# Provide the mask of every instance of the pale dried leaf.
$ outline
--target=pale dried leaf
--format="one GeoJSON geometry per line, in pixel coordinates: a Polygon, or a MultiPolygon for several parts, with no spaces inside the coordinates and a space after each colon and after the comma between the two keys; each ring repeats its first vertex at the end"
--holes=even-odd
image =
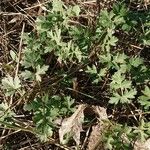
{"type": "Polygon", "coordinates": [[[98,125],[94,125],[92,128],[92,131],[89,138],[87,148],[87,150],[93,150],[97,149],[97,146],[98,148],[100,143],[99,139],[101,136],[101,129],[100,124],[96,124],[98,125]]]}
{"type": "Polygon", "coordinates": [[[92,127],[92,131],[90,135],[87,147],[87,150],[96,150],[103,149],[104,145],[103,147],[103,143],[102,139],[103,141],[102,137],[105,129],[106,131],[107,127],[107,123],[105,123],[105,119],[106,121],[108,117],[107,116],[106,109],[102,107],[97,106],[93,106],[93,108],[95,112],[98,116],[98,121],[97,125],[95,125],[92,127]]]}
{"type": "Polygon", "coordinates": [[[150,150],[150,138],[144,142],[136,141],[134,145],[134,150],[150,150]]]}
{"type": "Polygon", "coordinates": [[[19,17],[17,15],[16,17],[12,17],[14,18],[7,23],[9,24],[16,23],[19,19],[19,17]]]}
{"type": "Polygon", "coordinates": [[[107,120],[108,118],[106,110],[104,107],[97,106],[93,106],[93,108],[95,112],[99,117],[100,120],[107,120]]]}
{"type": "Polygon", "coordinates": [[[83,112],[86,106],[84,105],[79,105],[78,109],[75,112],[72,116],[68,118],[63,120],[62,124],[59,130],[59,135],[60,143],[64,144],[65,142],[64,136],[68,133],[71,133],[73,138],[78,146],[80,142],[80,133],[82,130],[82,124],[84,120],[84,114],[83,112]]]}

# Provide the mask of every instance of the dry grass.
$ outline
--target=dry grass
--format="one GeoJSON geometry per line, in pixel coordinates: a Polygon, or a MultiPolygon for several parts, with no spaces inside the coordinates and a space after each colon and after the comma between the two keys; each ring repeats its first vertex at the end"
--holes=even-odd
{"type": "MultiPolygon", "coordinates": [[[[36,16],[45,15],[46,12],[42,9],[49,1],[45,0],[1,0],[0,5],[0,78],[2,79],[5,75],[9,73],[13,76],[17,75],[19,71],[19,61],[15,67],[8,67],[7,63],[8,64],[12,64],[10,57],[10,52],[11,50],[15,51],[18,55],[20,60],[22,50],[24,45],[23,46],[22,37],[23,33],[27,33],[35,30],[35,19],[38,17],[36,16]]],[[[1,145],[0,149],[4,149],[3,145],[7,145],[9,150],[9,145],[11,150],[20,150],[41,149],[46,150],[50,149],[54,150],[69,149],[63,147],[57,143],[57,139],[52,139],[51,142],[43,144],[38,141],[36,137],[32,134],[26,131],[20,131],[19,129],[15,131],[8,129],[1,128],[0,131],[1,134],[0,139],[0,145],[1,145]]],[[[64,0],[67,4],[71,4],[78,3],[82,8],[86,10],[85,15],[82,15],[81,18],[88,18],[88,25],[92,25],[94,23],[97,12],[104,7],[110,8],[113,1],[109,1],[108,0],[109,4],[103,3],[99,4],[94,0],[83,1],[77,0],[64,0]]],[[[24,114],[20,101],[16,102],[15,103],[12,97],[9,103],[10,107],[18,105],[16,111],[19,115],[17,116],[21,122],[18,123],[24,123],[27,127],[31,125],[32,127],[32,121],[30,121],[31,117],[30,114],[24,114]]],[[[136,9],[138,5],[140,9],[148,9],[150,2],[148,1],[144,1],[144,5],[140,3],[135,5],[130,5],[132,9],[136,9]]],[[[130,45],[134,50],[143,50],[143,48],[134,43],[130,45]]],[[[9,101],[0,90],[0,101],[9,101]]],[[[95,94],[97,91],[97,96],[101,95],[95,87],[95,94]]],[[[135,115],[132,116],[136,117],[135,115]]],[[[99,0],[96,1],[99,2],[99,0]]]]}

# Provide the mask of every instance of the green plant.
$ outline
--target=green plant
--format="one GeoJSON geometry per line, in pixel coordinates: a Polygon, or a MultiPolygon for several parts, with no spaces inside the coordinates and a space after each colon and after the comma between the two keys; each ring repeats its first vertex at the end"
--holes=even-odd
{"type": "Polygon", "coordinates": [[[7,104],[1,103],[0,106],[0,125],[1,123],[1,122],[8,121],[10,121],[15,114],[14,112],[10,110],[9,106],[7,104]]]}
{"type": "Polygon", "coordinates": [[[130,149],[134,149],[133,148],[132,142],[134,138],[133,130],[130,126],[124,125],[124,126],[119,124],[115,124],[111,126],[111,129],[104,134],[105,148],[110,150],[115,149],[117,150],[122,149],[126,150],[130,149]]]}
{"type": "Polygon", "coordinates": [[[150,88],[147,86],[145,86],[145,88],[142,92],[143,95],[139,97],[139,101],[142,106],[144,106],[145,109],[149,109],[150,105],[150,88]]]}
{"type": "Polygon", "coordinates": [[[134,129],[133,134],[134,132],[137,136],[137,139],[141,140],[142,142],[146,140],[150,135],[149,126],[150,128],[150,123],[148,122],[146,123],[143,119],[140,121],[140,125],[138,127],[134,127],[134,129]]]}
{"type": "MultiPolygon", "coordinates": [[[[95,100],[102,105],[104,103],[113,113],[110,122],[112,122],[110,129],[105,132],[104,140],[106,148],[111,149],[129,149],[133,148],[132,142],[135,139],[146,140],[149,136],[149,118],[144,114],[149,113],[150,103],[150,90],[149,86],[150,76],[150,67],[146,59],[142,57],[142,53],[132,50],[131,46],[138,47],[141,51],[149,46],[149,23],[150,25],[149,13],[137,12],[133,11],[122,2],[113,5],[111,10],[104,9],[98,14],[97,19],[93,21],[95,26],[86,25],[82,21],[85,11],[77,5],[67,5],[60,0],[54,0],[45,7],[46,12],[46,16],[39,16],[36,20],[36,31],[23,35],[24,48],[19,59],[15,51],[10,51],[10,57],[13,61],[7,64],[7,67],[20,69],[14,75],[14,71],[7,71],[4,73],[5,77],[2,77],[1,84],[2,94],[5,95],[5,102],[0,103],[0,123],[5,127],[13,129],[20,129],[34,133],[44,142],[48,141],[53,135],[60,128],[62,119],[69,116],[74,112],[76,104],[80,101],[88,103],[87,97],[95,100]],[[33,122],[32,128],[27,128],[15,118],[15,112],[18,108],[18,105],[23,105],[24,111],[31,114],[33,122]],[[128,121],[126,124],[119,118],[123,110],[128,121]],[[139,113],[135,115],[137,109],[144,113],[139,113]],[[132,115],[131,122],[128,116],[132,115]],[[113,123],[114,119],[117,123],[113,123]]],[[[77,127],[80,133],[82,124],[79,120],[79,125],[74,126],[75,133],[77,127]]],[[[75,137],[76,143],[80,143],[79,138],[75,137]]],[[[73,122],[77,119],[73,114],[73,122]]],[[[96,104],[91,100],[92,105],[96,104]]],[[[64,122],[64,127],[68,126],[64,122]]],[[[71,127],[70,119],[68,119],[71,127]]],[[[89,21],[87,16],[86,21],[89,21]]],[[[67,140],[69,142],[70,136],[67,140]]],[[[71,129],[65,133],[68,133],[71,129]]],[[[76,137],[78,135],[74,133],[76,137]]]]}
{"type": "Polygon", "coordinates": [[[54,127],[55,129],[57,125],[55,122],[58,118],[58,117],[62,117],[68,115],[74,111],[74,109],[72,106],[74,102],[75,101],[68,96],[66,97],[60,97],[55,95],[51,97],[49,97],[46,93],[45,95],[41,97],[37,97],[32,103],[28,104],[26,104],[24,108],[26,111],[30,111],[32,110],[34,115],[33,120],[36,126],[36,131],[37,135],[41,140],[42,141],[47,141],[49,137],[51,137],[53,134],[54,127]]]}
{"type": "Polygon", "coordinates": [[[9,75],[8,76],[2,79],[2,87],[5,91],[6,96],[14,95],[16,91],[20,89],[21,87],[21,82],[18,76],[17,76],[14,78],[9,75]]]}
{"type": "Polygon", "coordinates": [[[104,68],[99,71],[97,71],[97,69],[95,65],[94,65],[91,67],[87,66],[87,68],[86,72],[90,74],[94,79],[93,83],[97,83],[102,80],[102,79],[106,74],[107,71],[106,68],[104,68]]]}
{"type": "Polygon", "coordinates": [[[105,147],[106,148],[110,150],[113,149],[120,150],[118,149],[123,149],[127,150],[129,149],[133,149],[134,145],[134,141],[135,143],[138,139],[139,140],[143,142],[149,137],[150,133],[148,127],[149,129],[149,123],[145,123],[144,120],[142,120],[138,123],[140,124],[136,127],[132,127],[127,125],[115,124],[111,124],[111,126],[108,131],[106,131],[104,135],[105,147]]]}
{"type": "Polygon", "coordinates": [[[116,104],[118,104],[119,100],[120,102],[121,103],[128,103],[132,102],[129,100],[135,98],[135,96],[137,93],[136,89],[134,87],[133,89],[132,82],[125,79],[125,75],[122,74],[121,71],[117,71],[112,77],[112,82],[110,83],[110,87],[112,91],[113,97],[111,97],[109,103],[116,104]]]}

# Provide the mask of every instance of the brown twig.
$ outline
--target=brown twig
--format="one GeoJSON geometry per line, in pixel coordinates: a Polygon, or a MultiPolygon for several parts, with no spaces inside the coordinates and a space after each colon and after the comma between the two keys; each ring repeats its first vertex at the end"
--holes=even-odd
{"type": "Polygon", "coordinates": [[[23,23],[21,34],[19,47],[18,60],[16,68],[16,71],[15,76],[19,75],[18,74],[20,61],[21,58],[22,46],[23,39],[22,38],[24,31],[25,27],[25,23],[23,23]]]}

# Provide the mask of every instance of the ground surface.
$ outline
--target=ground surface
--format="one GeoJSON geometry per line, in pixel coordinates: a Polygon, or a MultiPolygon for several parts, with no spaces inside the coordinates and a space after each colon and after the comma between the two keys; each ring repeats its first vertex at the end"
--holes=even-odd
{"type": "MultiPolygon", "coordinates": [[[[49,1],[43,0],[1,0],[0,3],[0,76],[1,80],[7,73],[13,73],[15,74],[17,67],[15,69],[10,65],[8,65],[12,63],[9,55],[11,50],[18,52],[24,48],[21,37],[22,33],[29,33],[32,31],[36,32],[35,27],[35,21],[37,17],[45,15],[45,11],[43,11],[41,6],[45,6],[49,1]]],[[[47,149],[57,150],[66,149],[62,146],[53,141],[42,143],[36,138],[36,136],[28,132],[17,130],[13,130],[5,129],[4,125],[0,130],[1,133],[0,140],[1,149],[20,150],[36,149],[40,150],[49,150],[47,149]]],[[[88,76],[79,72],[75,73],[77,74],[73,74],[73,79],[79,79],[79,82],[75,80],[73,83],[73,89],[78,90],[82,92],[95,97],[95,99],[91,99],[81,94],[74,92],[68,91],[64,91],[67,93],[71,93],[74,98],[76,98],[76,104],[82,104],[94,105],[103,107],[107,107],[108,104],[106,103],[107,99],[105,84],[107,84],[107,80],[100,86],[93,86],[88,76]],[[97,101],[97,99],[101,99],[101,101],[97,101]]],[[[75,3],[80,5],[84,3],[84,7],[92,16],[89,20],[85,17],[81,17],[79,20],[80,23],[84,25],[93,25],[95,22],[97,13],[104,8],[111,9],[113,1],[103,2],[102,1],[99,5],[99,1],[96,2],[92,1],[81,1],[83,2],[72,0],[73,1],[65,0],[66,4],[74,5],[75,3]]],[[[119,38],[121,39],[117,47],[126,49],[126,53],[130,55],[140,55],[144,58],[146,63],[149,65],[150,53],[149,47],[145,47],[140,45],[136,45],[139,43],[134,38],[126,39],[126,35],[120,35],[123,33],[117,33],[119,38]]],[[[121,114],[118,110],[122,108],[107,108],[107,111],[110,116],[113,112],[114,117],[112,121],[123,122],[134,120],[133,117],[129,118],[128,119],[127,114],[132,115],[130,111],[125,110],[121,114]]],[[[23,122],[25,121],[30,122],[32,117],[31,113],[25,113],[23,110],[23,104],[19,103],[15,109],[19,121],[23,122]]],[[[130,3],[128,0],[127,4],[129,9],[137,11],[138,8],[142,11],[146,11],[149,9],[149,5],[145,4],[136,4],[136,2],[130,3]]],[[[0,92],[0,102],[6,101],[6,98],[3,92],[0,92]]],[[[58,141],[58,137],[57,132],[53,139],[58,141]]],[[[93,117],[93,112],[91,112],[90,117],[93,117]]],[[[135,108],[133,108],[134,114],[135,112],[135,108]]],[[[87,114],[91,111],[87,110],[87,114]]],[[[81,136],[85,137],[85,133],[81,136]]],[[[55,69],[59,69],[60,65],[59,67],[55,69]]]]}

